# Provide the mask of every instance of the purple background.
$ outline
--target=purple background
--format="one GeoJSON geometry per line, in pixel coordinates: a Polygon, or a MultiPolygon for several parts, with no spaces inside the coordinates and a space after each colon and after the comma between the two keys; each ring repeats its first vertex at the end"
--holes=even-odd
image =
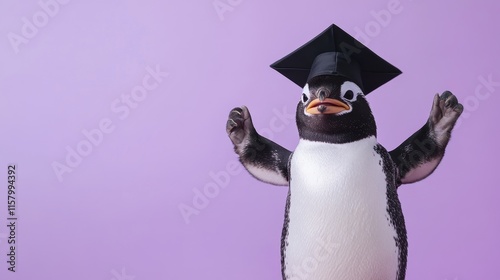
{"type": "Polygon", "coordinates": [[[445,158],[435,173],[424,181],[402,187],[399,192],[407,224],[410,247],[407,279],[500,279],[500,210],[498,180],[499,139],[498,110],[500,86],[483,87],[480,79],[500,81],[499,5],[491,1],[437,1],[385,0],[268,2],[240,0],[202,1],[116,1],[72,1],[53,9],[47,22],[16,48],[8,38],[14,33],[22,37],[23,18],[43,24],[42,7],[36,2],[0,1],[0,105],[1,119],[0,178],[6,181],[7,165],[17,163],[18,234],[17,273],[7,272],[6,182],[0,184],[0,279],[140,280],[163,279],[280,279],[280,239],[287,188],[263,184],[232,164],[236,158],[225,132],[226,117],[231,108],[245,104],[250,108],[257,129],[289,149],[294,149],[298,139],[295,123],[286,118],[280,120],[276,112],[293,113],[301,90],[268,66],[293,50],[334,22],[352,35],[359,29],[367,34],[369,47],[402,70],[403,74],[368,96],[378,124],[379,142],[389,149],[396,147],[426,121],[434,94],[449,89],[464,103],[465,112],[455,130],[445,158]],[[113,128],[71,172],[64,173],[60,182],[52,167],[54,161],[64,164],[68,146],[73,150],[86,139],[81,130],[97,130],[102,119],[109,119],[113,128]],[[111,106],[135,87],[141,85],[149,67],[170,73],[125,116],[114,112],[111,106]],[[210,174],[222,175],[232,173],[198,214],[190,216],[188,225],[178,209],[182,205],[192,205],[195,192],[217,183],[210,174]],[[226,5],[227,10],[219,14],[213,4],[226,5]],[[388,5],[397,5],[388,19],[388,5]]]}

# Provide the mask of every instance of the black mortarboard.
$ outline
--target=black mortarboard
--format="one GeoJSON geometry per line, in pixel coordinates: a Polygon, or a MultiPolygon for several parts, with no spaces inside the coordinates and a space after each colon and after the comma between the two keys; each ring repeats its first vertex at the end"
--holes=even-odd
{"type": "Polygon", "coordinates": [[[312,78],[321,75],[338,75],[343,76],[352,80],[362,88],[365,95],[399,75],[401,71],[377,55],[350,35],[335,25],[333,24],[320,34],[293,52],[281,59],[270,66],[301,87],[302,87],[312,78]]]}

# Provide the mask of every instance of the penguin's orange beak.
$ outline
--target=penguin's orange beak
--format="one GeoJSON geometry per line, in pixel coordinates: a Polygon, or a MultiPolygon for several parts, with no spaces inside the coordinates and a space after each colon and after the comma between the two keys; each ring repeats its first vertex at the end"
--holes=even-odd
{"type": "Polygon", "coordinates": [[[309,105],[307,106],[306,111],[307,112],[311,114],[336,114],[350,109],[350,106],[336,99],[328,98],[326,98],[322,101],[318,100],[320,99],[315,99],[311,101],[309,105]]]}

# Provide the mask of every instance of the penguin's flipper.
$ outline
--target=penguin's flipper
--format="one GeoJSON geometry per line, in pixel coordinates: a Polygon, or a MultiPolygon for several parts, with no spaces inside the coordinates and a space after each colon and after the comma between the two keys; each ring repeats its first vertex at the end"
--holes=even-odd
{"type": "Polygon", "coordinates": [[[452,130],[458,118],[463,111],[463,107],[451,92],[445,91],[442,95],[436,94],[434,97],[433,103],[429,118],[426,124],[394,150],[389,152],[396,165],[399,175],[399,184],[405,184],[419,181],[430,175],[436,168],[444,155],[445,149],[450,139],[452,130]]]}
{"type": "Polygon", "coordinates": [[[226,126],[226,131],[234,146],[234,150],[239,156],[240,161],[249,172],[256,178],[264,182],[276,185],[288,185],[289,178],[288,163],[292,153],[288,150],[266,138],[258,134],[253,125],[249,110],[244,106],[231,109],[226,126]]]}

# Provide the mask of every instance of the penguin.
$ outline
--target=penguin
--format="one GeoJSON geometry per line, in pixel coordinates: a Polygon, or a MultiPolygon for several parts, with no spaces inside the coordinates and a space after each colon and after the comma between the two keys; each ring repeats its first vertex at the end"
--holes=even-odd
{"type": "Polygon", "coordinates": [[[329,280],[335,279],[400,280],[405,279],[408,249],[407,235],[404,218],[397,192],[401,185],[420,181],[434,172],[443,157],[454,126],[463,109],[455,95],[448,91],[434,96],[429,117],[423,126],[394,150],[388,152],[377,140],[376,123],[366,97],[371,92],[402,72],[364,46],[336,25],[332,25],[319,35],[289,55],[278,61],[271,66],[301,87],[302,91],[296,110],[296,121],[300,140],[293,152],[260,135],[255,128],[248,108],[244,106],[231,109],[226,125],[226,131],[241,162],[248,172],[258,180],[275,185],[289,186],[285,209],[285,215],[281,240],[281,271],[283,279],[296,280],[302,279],[329,280]]]}

